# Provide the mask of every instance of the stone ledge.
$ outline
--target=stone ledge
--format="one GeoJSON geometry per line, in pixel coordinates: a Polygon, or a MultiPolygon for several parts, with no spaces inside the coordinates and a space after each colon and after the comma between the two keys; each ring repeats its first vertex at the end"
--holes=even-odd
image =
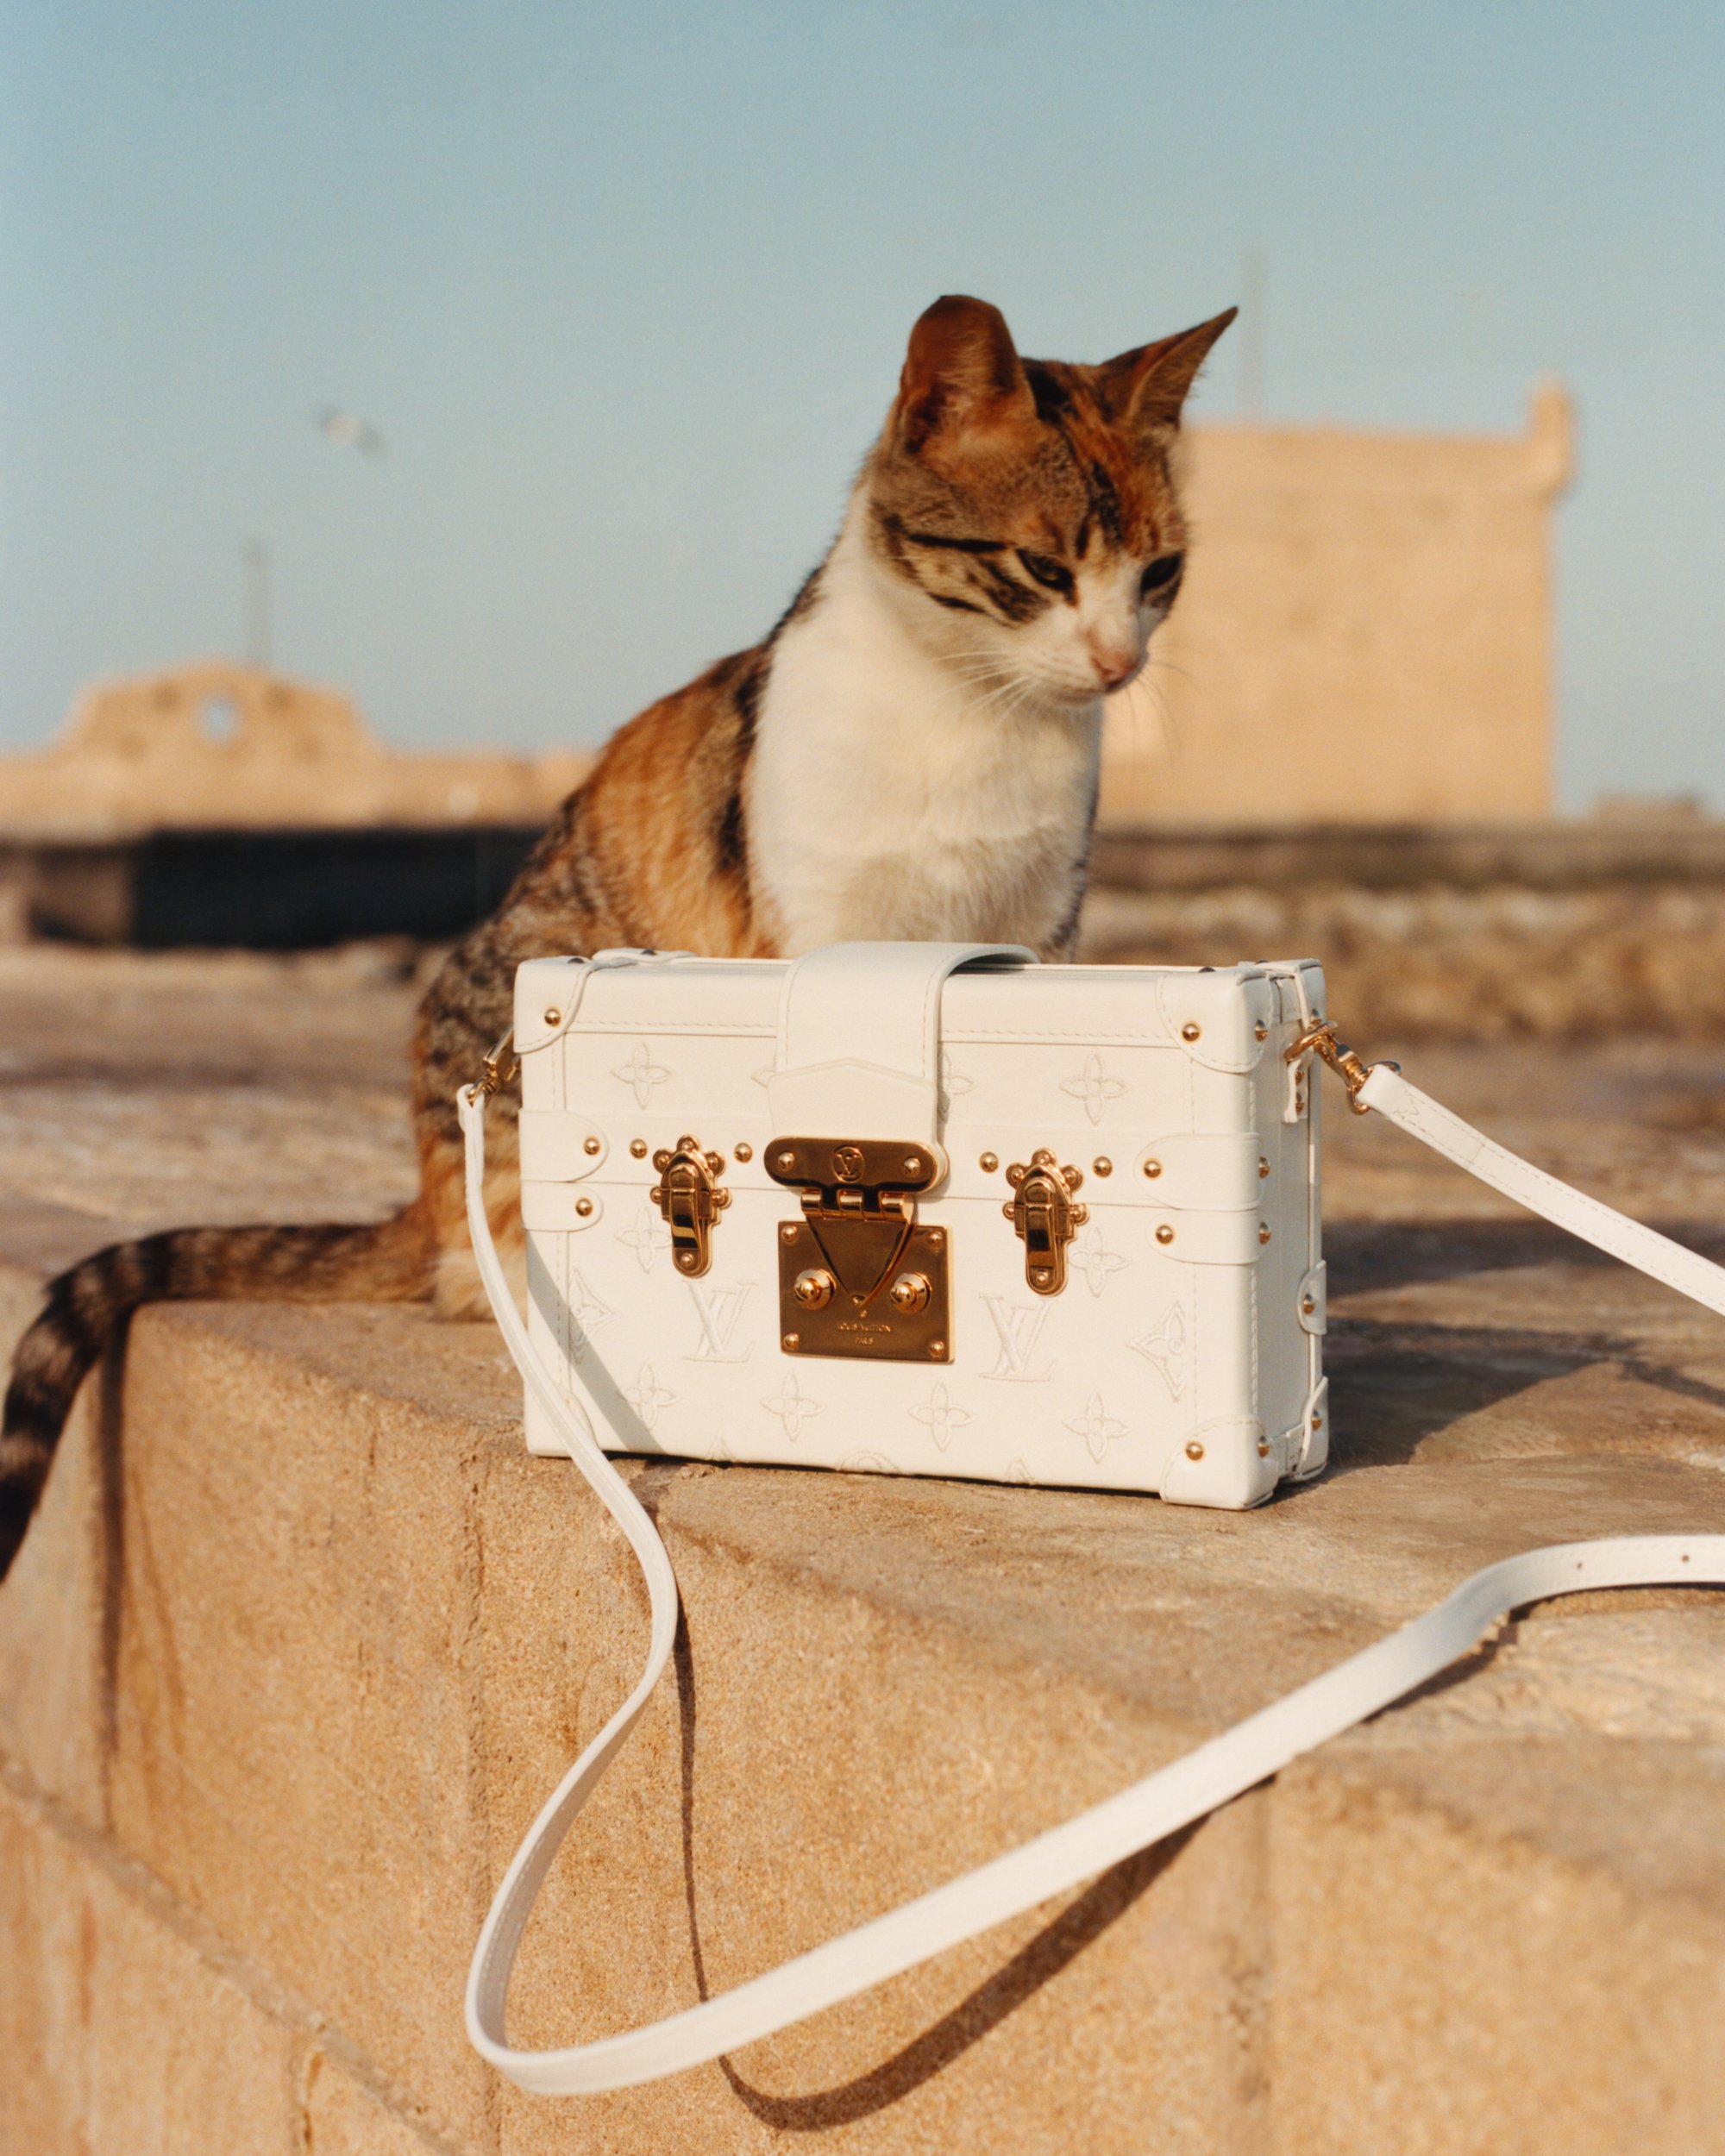
{"type": "MultiPolygon", "coordinates": [[[[0,1738],[52,1810],[53,1832],[4,1871],[16,1980],[8,2145],[142,2148],[431,2147],[505,2152],[762,2149],[1095,2151],[1546,2150],[1559,2120],[1566,2153],[1725,2147],[1716,2042],[1725,1936],[1725,1606],[1672,1592],[1594,1598],[1525,1616],[1454,1682],[1342,1740],[1168,1849],[731,2062],[593,2103],[538,2103],[492,2082],[467,2050],[459,2023],[464,1962],[491,1886],[543,1796],[634,1677],[645,1616],[626,1551],[563,1466],[521,1451],[515,1382],[488,1327],[439,1327],[412,1310],[230,1306],[147,1311],[120,1369],[88,1388],[36,1532],[0,1600],[0,1738]],[[103,2071],[143,2092],[210,2077],[285,2141],[167,2090],[122,2115],[93,2069],[99,1999],[78,2020],[76,1926],[120,1876],[151,1881],[112,1918],[125,1977],[101,2034],[103,2071]]],[[[633,1468],[676,1562],[688,1623],[678,1666],[555,1871],[515,1990],[518,2040],[574,2040],[689,2002],[732,1983],[1054,1822],[1338,1659],[1490,1559],[1543,1539],[1725,1523],[1725,1419],[1704,1384],[1664,1396],[1679,1436],[1650,1455],[1611,1395],[1599,1413],[1535,1374],[1474,1399],[1446,1458],[1442,1429],[1350,1469],[1347,1387],[1338,1384],[1344,1471],[1253,1516],[1193,1514],[1128,1497],[663,1463],[633,1468]]],[[[1653,1336],[1668,1371],[1708,1350],[1628,1289],[1611,1304],[1614,1340],[1653,1336]]],[[[33,1246],[60,1263],[78,1224],[45,1214],[16,1229],[6,1308],[21,1316],[33,1246]]],[[[1561,1268],[1523,1263],[1513,1275],[1517,1323],[1575,1308],[1561,1268]]],[[[1453,1318],[1440,1280],[1395,1288],[1414,1319],[1453,1318]]]]}

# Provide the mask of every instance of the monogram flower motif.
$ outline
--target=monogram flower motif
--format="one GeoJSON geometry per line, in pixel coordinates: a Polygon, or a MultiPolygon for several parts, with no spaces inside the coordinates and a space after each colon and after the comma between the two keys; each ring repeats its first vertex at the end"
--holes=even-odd
{"type": "Polygon", "coordinates": [[[613,1068],[611,1075],[632,1091],[637,1107],[644,1109],[648,1106],[654,1089],[667,1081],[672,1075],[668,1069],[655,1062],[646,1041],[637,1041],[626,1061],[613,1068]]]}
{"type": "Polygon", "coordinates": [[[1092,1395],[1082,1416],[1066,1420],[1064,1427],[1083,1439],[1093,1459],[1099,1463],[1102,1460],[1107,1442],[1126,1434],[1127,1425],[1107,1413],[1101,1393],[1092,1395]]]}
{"type": "Polygon", "coordinates": [[[1106,1106],[1128,1091],[1126,1083],[1106,1071],[1100,1054],[1094,1050],[1088,1056],[1082,1073],[1061,1084],[1061,1091],[1081,1101],[1092,1125],[1100,1124],[1106,1106]]]}
{"type": "Polygon", "coordinates": [[[975,1090],[975,1079],[956,1071],[950,1050],[943,1049],[940,1059],[940,1089],[943,1095],[943,1114],[950,1113],[951,1101],[975,1090]]]}
{"type": "Polygon", "coordinates": [[[1127,1343],[1130,1347],[1152,1363],[1168,1387],[1171,1399],[1179,1400],[1185,1384],[1189,1331],[1182,1306],[1177,1299],[1157,1322],[1143,1334],[1127,1343]]]}
{"type": "Polygon", "coordinates": [[[913,1418],[926,1427],[938,1450],[944,1452],[950,1447],[953,1432],[969,1424],[973,1415],[951,1400],[944,1383],[936,1383],[926,1403],[911,1410],[913,1418]]]}
{"type": "Polygon", "coordinates": [[[672,1239],[668,1230],[656,1207],[643,1200],[634,1227],[617,1232],[615,1239],[620,1245],[633,1251],[643,1273],[650,1272],[656,1251],[670,1249],[672,1239]]]}
{"type": "Polygon", "coordinates": [[[570,1267],[565,1301],[569,1320],[569,1351],[575,1362],[583,1361],[593,1333],[615,1312],[604,1303],[586,1282],[578,1268],[570,1267]]]}
{"type": "Polygon", "coordinates": [[[643,1364],[635,1386],[626,1390],[624,1396],[636,1412],[644,1427],[650,1432],[654,1429],[661,1409],[673,1403],[678,1396],[674,1393],[659,1385],[651,1364],[643,1364]]]}
{"type": "Polygon", "coordinates": [[[1093,1219],[1083,1233],[1067,1250],[1068,1267],[1082,1274],[1093,1297],[1102,1294],[1108,1275],[1126,1268],[1129,1262],[1126,1257],[1108,1248],[1099,1224],[1093,1219]]]}
{"type": "Polygon", "coordinates": [[[777,1394],[762,1401],[762,1408],[781,1420],[788,1439],[794,1444],[800,1438],[805,1423],[820,1413],[820,1403],[800,1391],[794,1373],[787,1372],[777,1394]]]}

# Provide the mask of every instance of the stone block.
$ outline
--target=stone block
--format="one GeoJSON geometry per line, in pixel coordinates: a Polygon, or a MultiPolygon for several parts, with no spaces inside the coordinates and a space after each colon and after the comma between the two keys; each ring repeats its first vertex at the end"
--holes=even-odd
{"type": "Polygon", "coordinates": [[[22,2156],[285,2156],[297,2150],[289,2032],[199,1954],[153,1904],[76,1837],[56,1830],[44,1805],[0,1783],[0,2147],[22,2156]]]}
{"type": "MultiPolygon", "coordinates": [[[[87,1382],[66,1427],[43,1501],[12,1571],[0,1588],[0,1752],[24,1764],[35,1783],[65,1800],[91,1824],[105,1815],[105,1758],[111,1710],[116,1536],[117,1366],[109,1366],[87,1382]]],[[[62,1206],[9,1205],[0,1240],[0,1357],[7,1367],[16,1340],[40,1306],[41,1278],[103,1239],[102,1225],[62,1206]]]]}
{"type": "Polygon", "coordinates": [[[454,2146],[436,2136],[361,2084],[336,2061],[322,2051],[313,2050],[304,2062],[299,2085],[301,2139],[294,2156],[455,2156],[454,2146]]]}
{"type": "MultiPolygon", "coordinates": [[[[1566,1861],[1515,1832],[1482,1831],[1479,1818],[1326,1764],[1286,1775],[1274,1804],[1274,2142],[1276,2152],[1395,2150],[1399,2156],[1604,2156],[1640,2149],[1700,2156],[1725,2148],[1725,2071],[1716,2035],[1725,2002],[1725,1929],[1718,1898],[1638,1895],[1611,1866],[1566,1861]]],[[[1546,1745],[1525,1751],[1513,1773],[1589,1777],[1593,1805],[1615,1820],[1651,1797],[1653,1818],[1671,1808],[1661,1776],[1681,1766],[1675,1746],[1631,1766],[1580,1758],[1578,1747],[1546,1745]]],[[[1725,1821],[1716,1777],[1703,1808],[1715,1836],[1725,1821]]]]}
{"type": "Polygon", "coordinates": [[[123,1492],[123,1587],[117,1644],[110,1806],[114,1835],[240,1950],[327,2015],[386,2079],[412,2087],[428,2117],[455,2139],[482,2139],[487,2115],[484,2071],[461,2033],[461,1972],[480,1915],[471,1640],[480,1579],[467,1515],[480,1420],[453,1424],[438,1413],[437,1368],[467,1357],[480,1371],[464,1388],[470,1411],[482,1408],[495,1347],[474,1328],[435,1328],[418,1313],[229,1307],[147,1311],[135,1326],[127,1368],[123,1492]]]}

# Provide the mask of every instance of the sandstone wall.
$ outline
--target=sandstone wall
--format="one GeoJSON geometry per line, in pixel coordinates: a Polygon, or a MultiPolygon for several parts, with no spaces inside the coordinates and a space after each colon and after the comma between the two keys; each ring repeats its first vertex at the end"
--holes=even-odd
{"type": "Polygon", "coordinates": [[[1110,820],[1282,824],[1314,820],[1396,821],[1545,814],[1552,805],[1551,512],[1570,472],[1570,409],[1563,392],[1550,385],[1535,394],[1527,436],[1503,439],[1377,435],[1339,428],[1195,427],[1187,448],[1195,530],[1188,581],[1145,674],[1111,711],[1102,811],[1110,820]]]}

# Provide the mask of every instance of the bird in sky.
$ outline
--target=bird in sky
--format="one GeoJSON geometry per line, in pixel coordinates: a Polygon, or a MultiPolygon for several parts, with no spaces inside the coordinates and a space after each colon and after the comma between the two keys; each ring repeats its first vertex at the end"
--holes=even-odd
{"type": "Polygon", "coordinates": [[[352,448],[367,456],[380,456],[385,451],[384,437],[372,423],[335,405],[324,405],[315,415],[316,423],[324,438],[339,448],[352,448]]]}

